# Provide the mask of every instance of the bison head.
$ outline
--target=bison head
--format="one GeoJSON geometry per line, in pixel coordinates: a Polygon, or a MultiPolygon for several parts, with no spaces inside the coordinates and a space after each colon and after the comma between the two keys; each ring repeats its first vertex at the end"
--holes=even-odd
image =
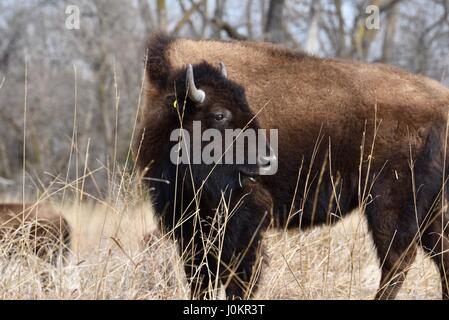
{"type": "Polygon", "coordinates": [[[256,116],[251,110],[246,99],[244,88],[237,83],[227,78],[226,66],[221,62],[218,68],[204,62],[193,66],[189,64],[183,69],[175,73],[169,83],[174,83],[173,92],[166,97],[165,108],[172,109],[172,116],[177,119],[178,128],[172,132],[170,139],[174,144],[171,150],[171,161],[190,171],[196,185],[205,182],[208,187],[220,190],[228,188],[233,189],[240,186],[248,180],[254,181],[258,175],[265,174],[270,170],[275,159],[265,139],[264,131],[260,130],[260,126],[256,116]]]}

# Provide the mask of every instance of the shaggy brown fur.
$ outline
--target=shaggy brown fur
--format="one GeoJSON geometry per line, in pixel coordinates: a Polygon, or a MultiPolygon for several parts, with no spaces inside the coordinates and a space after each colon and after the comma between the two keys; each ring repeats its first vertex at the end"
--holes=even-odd
{"type": "MultiPolygon", "coordinates": [[[[279,129],[279,170],[276,175],[261,177],[261,183],[270,193],[274,202],[273,218],[278,226],[299,228],[337,221],[352,210],[359,208],[365,212],[382,268],[381,282],[376,297],[382,299],[395,297],[414,258],[418,244],[431,255],[440,270],[444,298],[449,298],[449,248],[448,231],[449,215],[444,204],[449,196],[444,182],[449,171],[447,155],[447,114],[449,110],[449,90],[434,80],[383,64],[364,64],[335,59],[321,59],[267,44],[242,42],[196,41],[164,38],[158,50],[150,52],[149,60],[158,58],[167,69],[180,70],[188,63],[208,62],[212,64],[222,61],[226,64],[230,79],[244,86],[249,105],[254,114],[259,112],[258,121],[262,128],[279,129]]],[[[152,113],[164,94],[157,85],[149,83],[145,114],[152,113]]],[[[162,119],[153,117],[153,123],[143,121],[147,127],[162,119]]],[[[155,158],[156,154],[147,154],[146,163],[155,158]]],[[[157,72],[150,79],[159,77],[157,72]]]]}
{"type": "MultiPolygon", "coordinates": [[[[51,263],[56,263],[58,255],[61,254],[65,257],[67,256],[70,244],[70,228],[67,222],[59,212],[49,205],[33,204],[27,204],[24,206],[21,204],[0,204],[0,239],[13,235],[17,239],[21,236],[26,236],[31,252],[43,259],[51,263]]],[[[23,248],[17,248],[18,244],[13,249],[11,253],[18,252],[23,248]]]]}

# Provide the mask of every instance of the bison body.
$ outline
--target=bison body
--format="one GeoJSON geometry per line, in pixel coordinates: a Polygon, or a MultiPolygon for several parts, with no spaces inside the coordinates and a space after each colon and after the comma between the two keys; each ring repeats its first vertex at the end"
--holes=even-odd
{"type": "Polygon", "coordinates": [[[15,253],[13,252],[18,252],[30,250],[30,252],[53,264],[57,262],[57,257],[61,254],[66,258],[70,245],[70,228],[67,222],[62,215],[49,205],[33,204],[27,204],[24,206],[21,204],[0,204],[0,239],[7,238],[12,240],[21,238],[26,239],[26,243],[20,244],[21,242],[11,245],[10,255],[15,253]]]}
{"type": "MultiPolygon", "coordinates": [[[[272,220],[277,226],[302,228],[337,221],[354,209],[360,209],[365,213],[382,268],[381,282],[376,298],[395,298],[419,245],[432,256],[440,271],[442,280],[443,298],[449,298],[449,279],[446,272],[449,268],[448,214],[445,204],[449,195],[445,184],[449,170],[447,158],[447,115],[449,111],[449,89],[430,79],[383,64],[364,64],[335,59],[321,59],[270,45],[247,42],[196,41],[159,36],[153,36],[148,45],[149,78],[141,129],[136,139],[135,152],[138,144],[144,151],[139,154],[138,163],[142,170],[151,162],[160,169],[149,169],[149,177],[162,178],[167,161],[161,158],[165,149],[155,139],[167,140],[166,96],[173,84],[167,74],[181,70],[188,64],[223,61],[227,67],[230,79],[245,88],[247,102],[261,128],[278,129],[278,171],[275,175],[259,177],[253,186],[251,181],[243,189],[252,184],[254,199],[246,199],[247,213],[253,227],[239,230],[235,240],[244,244],[253,231],[258,234],[266,227],[263,213],[267,207],[272,207],[272,220]],[[165,89],[161,89],[161,79],[166,79],[165,89]]],[[[156,211],[161,214],[169,203],[174,189],[162,191],[166,186],[150,182],[150,187],[154,188],[156,211]]],[[[228,185],[239,191],[235,177],[229,177],[228,185]]],[[[227,188],[222,184],[214,194],[219,194],[227,188]]],[[[253,261],[249,261],[245,272],[252,267],[253,261]]],[[[238,225],[239,211],[233,217],[238,225]]],[[[230,96],[228,105],[235,104],[230,96]]],[[[235,296],[243,293],[235,290],[235,296]]],[[[214,202],[206,200],[207,206],[214,202]]],[[[172,213],[178,209],[171,207],[172,213]]]]}

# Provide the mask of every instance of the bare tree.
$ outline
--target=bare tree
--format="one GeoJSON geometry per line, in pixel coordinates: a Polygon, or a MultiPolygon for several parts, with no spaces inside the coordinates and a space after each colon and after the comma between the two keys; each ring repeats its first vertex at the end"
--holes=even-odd
{"type": "Polygon", "coordinates": [[[283,24],[283,12],[285,0],[270,0],[269,8],[268,8],[266,24],[265,29],[265,39],[271,42],[279,43],[284,41],[285,35],[283,24]]]}
{"type": "Polygon", "coordinates": [[[163,30],[167,30],[167,18],[166,1],[164,0],[157,0],[157,9],[158,25],[159,29],[163,30]]]}
{"type": "Polygon", "coordinates": [[[339,56],[343,56],[346,50],[345,39],[345,24],[344,19],[342,13],[342,1],[340,0],[334,0],[334,2],[336,14],[338,21],[337,34],[336,55],[339,56]]]}
{"type": "Polygon", "coordinates": [[[386,15],[386,24],[387,24],[384,36],[382,50],[382,55],[381,62],[388,63],[392,61],[393,57],[394,40],[396,31],[397,20],[398,16],[398,7],[395,3],[391,8],[386,15]]]}
{"type": "Polygon", "coordinates": [[[219,23],[223,21],[224,10],[226,4],[226,0],[215,0],[215,7],[213,19],[216,23],[213,24],[211,37],[214,38],[220,38],[220,32],[223,28],[223,26],[219,23]]]}
{"type": "Polygon", "coordinates": [[[154,29],[154,22],[153,18],[151,5],[149,0],[139,0],[138,4],[139,6],[139,11],[145,27],[145,33],[149,34],[151,30],[154,29]]]}
{"type": "Polygon", "coordinates": [[[313,54],[318,53],[319,49],[319,25],[320,9],[320,5],[319,1],[313,1],[310,6],[310,11],[309,15],[310,15],[309,29],[307,35],[307,39],[305,47],[306,51],[313,54]]]}

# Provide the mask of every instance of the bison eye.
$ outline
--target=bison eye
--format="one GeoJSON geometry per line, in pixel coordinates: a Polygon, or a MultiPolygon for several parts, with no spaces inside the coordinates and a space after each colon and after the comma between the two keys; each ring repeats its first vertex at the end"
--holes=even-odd
{"type": "Polygon", "coordinates": [[[218,126],[222,127],[225,124],[232,119],[232,114],[229,110],[222,108],[219,109],[211,110],[209,114],[209,118],[211,122],[218,126]]]}
{"type": "Polygon", "coordinates": [[[214,113],[214,115],[213,116],[215,121],[219,122],[223,121],[225,117],[223,113],[214,113]]]}

